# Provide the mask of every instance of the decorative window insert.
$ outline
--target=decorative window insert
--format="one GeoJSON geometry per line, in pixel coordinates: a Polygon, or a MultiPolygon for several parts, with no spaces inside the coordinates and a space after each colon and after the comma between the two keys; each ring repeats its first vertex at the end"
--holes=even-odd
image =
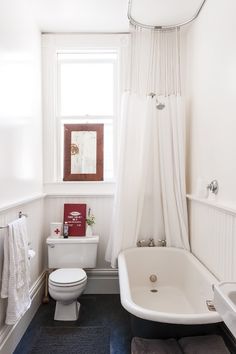
{"type": "Polygon", "coordinates": [[[103,124],[64,124],[64,181],[98,181],[103,180],[103,124]]]}

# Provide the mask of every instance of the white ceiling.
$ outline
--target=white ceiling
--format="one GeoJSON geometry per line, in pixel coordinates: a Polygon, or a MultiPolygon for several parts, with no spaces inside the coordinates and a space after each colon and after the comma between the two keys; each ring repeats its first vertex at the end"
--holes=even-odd
{"type": "MultiPolygon", "coordinates": [[[[33,10],[34,16],[42,32],[127,32],[129,29],[129,22],[127,17],[128,5],[128,0],[29,0],[33,10]]],[[[132,15],[134,19],[143,23],[147,23],[157,25],[175,24],[186,20],[193,16],[202,2],[202,0],[132,0],[132,15]]]]}
{"type": "Polygon", "coordinates": [[[42,32],[125,32],[129,30],[129,23],[127,17],[128,0],[30,0],[33,7],[34,15],[42,32]]]}

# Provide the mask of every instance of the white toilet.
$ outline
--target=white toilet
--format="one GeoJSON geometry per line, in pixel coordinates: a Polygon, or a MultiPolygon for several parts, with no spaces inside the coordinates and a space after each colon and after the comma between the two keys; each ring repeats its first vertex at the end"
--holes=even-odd
{"type": "Polygon", "coordinates": [[[55,320],[68,321],[78,320],[80,303],[76,300],[82,293],[86,287],[87,279],[86,272],[81,268],[93,268],[96,266],[97,250],[99,240],[99,236],[87,236],[85,237],[79,237],[61,238],[49,237],[47,238],[48,252],[48,264],[49,268],[58,268],[49,275],[48,285],[49,293],[54,300],[56,300],[56,306],[54,318],[55,320]]]}

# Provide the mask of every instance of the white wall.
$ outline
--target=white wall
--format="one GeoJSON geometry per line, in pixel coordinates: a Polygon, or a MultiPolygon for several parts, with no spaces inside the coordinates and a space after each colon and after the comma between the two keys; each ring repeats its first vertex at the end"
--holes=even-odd
{"type": "Polygon", "coordinates": [[[236,5],[235,0],[208,0],[196,22],[190,26],[186,32],[187,61],[184,69],[187,69],[186,84],[186,95],[188,104],[187,119],[189,128],[188,135],[187,157],[188,175],[188,193],[192,193],[196,190],[197,178],[203,178],[209,182],[216,178],[219,182],[220,189],[218,198],[222,200],[236,202],[236,190],[235,186],[236,176],[236,166],[235,162],[236,142],[235,134],[236,130],[236,57],[235,23],[236,5]]]}
{"type": "Polygon", "coordinates": [[[42,151],[41,88],[41,38],[39,30],[33,22],[32,16],[30,12],[30,0],[2,0],[0,3],[0,208],[10,203],[42,192],[42,151]]]}
{"type": "Polygon", "coordinates": [[[235,0],[208,0],[199,17],[185,32],[185,54],[183,72],[186,72],[184,90],[187,101],[187,182],[188,193],[193,195],[196,191],[198,178],[202,178],[209,183],[214,179],[218,180],[220,189],[216,201],[207,203],[191,200],[189,202],[189,217],[191,250],[220,280],[236,280],[235,268],[236,250],[235,246],[236,214],[236,165],[235,161],[236,143],[235,133],[236,129],[236,53],[235,24],[236,4],[235,0]],[[224,210],[224,205],[230,205],[230,213],[224,210]]]}
{"type": "Polygon", "coordinates": [[[45,224],[46,228],[45,233],[45,240],[50,231],[49,226],[51,221],[63,221],[64,203],[84,203],[91,208],[93,213],[96,217],[96,222],[93,228],[93,233],[100,236],[98,248],[97,269],[101,269],[110,268],[110,264],[105,261],[105,253],[107,245],[110,229],[112,213],[113,197],[111,196],[94,195],[80,196],[75,196],[51,195],[46,198],[45,208],[46,212],[45,219],[45,224]]]}
{"type": "MultiPolygon", "coordinates": [[[[28,223],[29,237],[33,248],[37,253],[31,264],[31,286],[38,279],[44,268],[44,258],[42,241],[44,232],[43,227],[44,200],[42,198],[42,130],[41,101],[41,36],[37,27],[33,22],[29,0],[1,0],[0,5],[0,226],[5,225],[18,217],[18,211],[28,213],[28,223]]],[[[4,340],[8,334],[9,328],[4,325],[6,305],[6,299],[0,299],[0,350],[4,340]]],[[[3,259],[3,240],[7,229],[1,229],[0,234],[0,279],[3,259]]],[[[16,338],[13,346],[17,344],[16,338]]]]}

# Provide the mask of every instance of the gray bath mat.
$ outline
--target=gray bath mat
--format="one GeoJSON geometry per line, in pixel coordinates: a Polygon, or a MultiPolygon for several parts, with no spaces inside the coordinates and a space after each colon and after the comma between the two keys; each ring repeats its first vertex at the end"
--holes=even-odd
{"type": "Polygon", "coordinates": [[[230,354],[223,340],[220,336],[216,335],[204,335],[206,336],[187,337],[183,338],[178,341],[175,339],[164,339],[166,340],[158,339],[146,339],[135,337],[132,339],[131,350],[131,354],[195,354],[230,354]]]}
{"type": "Polygon", "coordinates": [[[159,339],[146,339],[135,337],[132,339],[131,348],[131,354],[182,354],[182,352],[176,340],[174,339],[167,339],[163,340],[159,339]]]}
{"type": "Polygon", "coordinates": [[[206,335],[204,336],[190,337],[186,337],[179,340],[179,343],[182,349],[184,354],[217,354],[230,354],[222,338],[218,335],[206,335]]]}
{"type": "Polygon", "coordinates": [[[106,327],[41,327],[29,354],[90,354],[96,352],[96,354],[110,354],[110,338],[109,329],[106,327]]]}

